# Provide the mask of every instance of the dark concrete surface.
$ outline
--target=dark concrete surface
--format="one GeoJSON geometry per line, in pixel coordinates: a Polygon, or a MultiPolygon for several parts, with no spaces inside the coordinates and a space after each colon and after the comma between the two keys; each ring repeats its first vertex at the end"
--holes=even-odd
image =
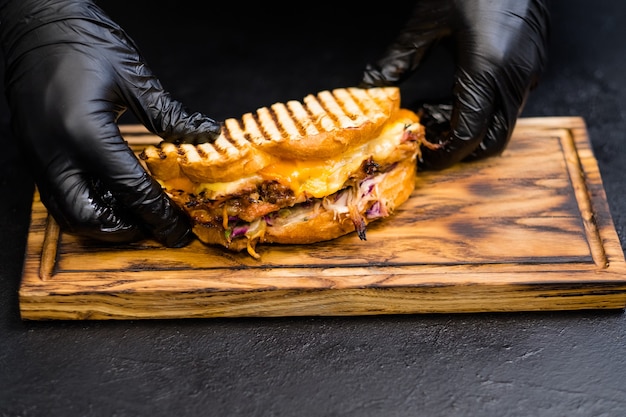
{"type": "MultiPolygon", "coordinates": [[[[626,416],[626,317],[622,311],[602,311],[325,318],[234,319],[92,322],[21,322],[17,296],[26,239],[32,183],[10,137],[6,101],[0,100],[0,395],[0,417],[61,416],[483,416],[626,416]]],[[[394,32],[405,8],[356,12],[305,4],[292,11],[263,3],[254,6],[210,4],[210,10],[184,2],[117,1],[102,2],[104,8],[133,36],[168,90],[188,105],[221,120],[276,101],[302,97],[310,92],[355,83],[366,60],[376,56],[394,32]]],[[[584,116],[622,246],[626,248],[626,180],[622,170],[626,163],[626,48],[625,3],[613,0],[553,1],[553,35],[548,72],[528,101],[524,116],[584,116]]],[[[433,74],[446,75],[441,66],[427,65],[420,77],[405,88],[405,99],[436,96],[447,81],[437,82],[433,74]]]]}

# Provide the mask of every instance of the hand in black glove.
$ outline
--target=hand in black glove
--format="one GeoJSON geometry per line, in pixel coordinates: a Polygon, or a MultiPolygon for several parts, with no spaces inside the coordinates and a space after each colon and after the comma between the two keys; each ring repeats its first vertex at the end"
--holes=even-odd
{"type": "Polygon", "coordinates": [[[0,0],[0,37],[6,64],[6,92],[12,118],[12,129],[33,169],[35,181],[43,203],[65,231],[114,243],[129,242],[151,236],[166,246],[177,247],[189,243],[192,237],[189,218],[170,201],[158,183],[149,176],[121,136],[116,120],[129,108],[150,131],[166,140],[196,143],[215,140],[222,126],[200,113],[189,114],[180,102],[173,100],[147,66],[137,47],[124,31],[90,0],[0,0]]]}
{"type": "MultiPolygon", "coordinates": [[[[428,169],[442,169],[463,160],[473,160],[501,153],[507,145],[518,117],[522,110],[529,91],[534,87],[545,65],[549,28],[549,14],[545,0],[418,0],[412,16],[404,29],[387,50],[383,58],[372,65],[367,66],[361,83],[362,87],[398,85],[416,71],[429,49],[441,39],[452,37],[456,65],[451,112],[448,116],[450,124],[448,133],[439,140],[440,146],[435,150],[424,147],[421,166],[428,169]]],[[[446,114],[445,109],[435,109],[438,117],[446,114]]]]}

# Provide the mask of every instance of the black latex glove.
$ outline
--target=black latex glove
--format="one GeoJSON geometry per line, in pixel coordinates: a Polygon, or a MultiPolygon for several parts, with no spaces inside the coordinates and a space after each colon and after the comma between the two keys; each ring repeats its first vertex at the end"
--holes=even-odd
{"type": "MultiPolygon", "coordinates": [[[[414,11],[405,28],[387,50],[383,57],[374,64],[367,66],[361,83],[362,87],[398,85],[416,71],[429,49],[443,38],[452,40],[456,68],[450,109],[431,107],[436,118],[448,118],[449,128],[439,140],[440,146],[435,150],[423,147],[421,167],[428,169],[442,169],[463,160],[468,161],[500,154],[507,146],[517,119],[522,110],[529,92],[536,84],[545,66],[549,29],[549,14],[546,0],[418,0],[414,11]]],[[[441,120],[435,124],[441,130],[441,120]]]]}
{"type": "Polygon", "coordinates": [[[152,132],[168,141],[203,142],[215,140],[221,128],[220,124],[199,113],[189,114],[181,103],[172,99],[146,64],[137,47],[124,31],[91,1],[71,0],[0,0],[0,38],[6,65],[6,93],[11,113],[12,130],[32,167],[35,181],[43,203],[63,229],[71,233],[116,243],[136,241],[145,237],[152,237],[167,246],[178,247],[188,244],[192,237],[189,218],[171,202],[157,182],[149,176],[121,136],[116,120],[128,109],[152,132]]]}

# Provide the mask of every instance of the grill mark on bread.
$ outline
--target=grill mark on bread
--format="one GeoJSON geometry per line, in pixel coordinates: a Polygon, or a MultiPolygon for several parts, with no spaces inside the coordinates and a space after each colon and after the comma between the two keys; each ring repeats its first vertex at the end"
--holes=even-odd
{"type": "Polygon", "coordinates": [[[320,132],[317,127],[312,121],[310,117],[309,109],[300,102],[295,100],[287,102],[287,107],[298,129],[301,136],[314,135],[319,134],[320,132]]]}
{"type": "Polygon", "coordinates": [[[333,91],[333,95],[335,99],[341,107],[345,115],[349,117],[352,123],[352,126],[356,126],[358,125],[367,123],[367,120],[363,111],[360,106],[352,97],[348,92],[347,89],[337,89],[333,91]]]}
{"type": "Polygon", "coordinates": [[[318,94],[318,96],[320,103],[328,114],[329,116],[333,118],[335,125],[331,130],[351,127],[353,126],[353,122],[350,117],[346,114],[341,106],[336,100],[334,95],[329,91],[323,91],[318,94]]]}
{"type": "MultiPolygon", "coordinates": [[[[167,155],[164,151],[161,146],[155,147],[157,155],[158,159],[163,160],[167,158],[167,155]]],[[[145,153],[144,154],[145,156],[145,153]]]]}
{"type": "Polygon", "coordinates": [[[275,142],[279,142],[281,137],[281,132],[279,128],[277,123],[276,116],[268,107],[263,107],[257,110],[257,122],[269,141],[275,142]]]}
{"type": "Polygon", "coordinates": [[[250,142],[258,146],[261,146],[268,141],[268,136],[259,122],[257,113],[247,113],[242,116],[243,127],[243,131],[246,132],[246,139],[250,142]]]}
{"type": "Polygon", "coordinates": [[[258,126],[254,118],[250,118],[242,117],[242,119],[228,119],[225,123],[227,135],[230,139],[230,141],[235,148],[241,151],[248,149],[256,142],[264,138],[258,129],[258,126]]]}
{"type": "Polygon", "coordinates": [[[178,159],[183,163],[188,163],[187,152],[183,149],[182,145],[177,145],[176,152],[178,155],[178,159]]]}
{"type": "Polygon", "coordinates": [[[325,132],[332,131],[336,125],[336,120],[333,114],[329,113],[317,97],[311,94],[306,96],[303,101],[311,117],[313,123],[315,123],[317,129],[321,132],[325,132]]]}
{"type": "MultiPolygon", "coordinates": [[[[226,120],[225,121],[225,138],[226,140],[221,143],[222,149],[227,155],[233,157],[249,148],[250,142],[245,131],[242,127],[240,120],[231,118],[226,120]]],[[[219,142],[219,139],[215,142],[219,142]]]]}
{"type": "Polygon", "coordinates": [[[203,146],[199,146],[196,148],[195,149],[200,159],[204,159],[208,158],[209,153],[205,151],[205,148],[207,148],[203,146]]]}
{"type": "Polygon", "coordinates": [[[366,90],[354,88],[350,88],[346,90],[346,94],[349,94],[352,99],[358,105],[360,109],[363,113],[365,117],[371,117],[374,115],[382,113],[386,113],[385,109],[380,105],[381,99],[378,95],[367,94],[370,93],[366,90]]]}
{"type": "Polygon", "coordinates": [[[293,118],[293,114],[284,103],[275,103],[270,107],[270,111],[277,126],[277,128],[281,135],[279,139],[280,141],[284,138],[290,138],[290,140],[299,140],[302,136],[301,131],[296,124],[293,118]]]}
{"type": "Polygon", "coordinates": [[[223,132],[223,136],[226,140],[227,142],[236,146],[237,141],[236,137],[238,133],[239,129],[238,128],[238,122],[237,122],[233,125],[232,121],[230,121],[234,119],[228,119],[224,121],[224,125],[227,127],[221,132],[223,132]]]}

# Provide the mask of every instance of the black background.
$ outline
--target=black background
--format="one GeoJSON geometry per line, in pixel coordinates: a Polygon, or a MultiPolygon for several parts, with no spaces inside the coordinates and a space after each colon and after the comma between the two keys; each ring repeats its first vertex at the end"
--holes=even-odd
{"type": "MultiPolygon", "coordinates": [[[[321,318],[158,320],[98,322],[21,322],[17,297],[28,225],[32,182],[9,134],[7,102],[0,100],[0,409],[0,416],[185,416],[190,415],[247,416],[626,416],[626,318],[622,311],[602,311],[321,318]]],[[[364,8],[362,1],[323,6],[310,3],[286,5],[172,2],[134,1],[101,1],[103,7],[133,37],[166,88],[189,107],[221,120],[274,102],[300,98],[311,92],[357,83],[365,63],[378,55],[400,26],[408,6],[364,8]]],[[[524,116],[584,116],[622,247],[626,247],[625,145],[626,115],[625,3],[612,0],[553,2],[553,32],[548,71],[526,105],[524,116]]],[[[449,56],[437,50],[430,61],[403,89],[404,101],[445,97],[450,81],[449,56]]],[[[124,116],[122,122],[134,122],[131,116],[124,116]]]]}

